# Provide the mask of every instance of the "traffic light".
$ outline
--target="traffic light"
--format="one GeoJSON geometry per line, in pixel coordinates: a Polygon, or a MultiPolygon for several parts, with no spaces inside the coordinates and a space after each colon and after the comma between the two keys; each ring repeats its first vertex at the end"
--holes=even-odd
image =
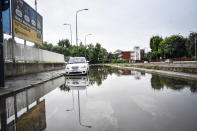
{"type": "Polygon", "coordinates": [[[1,0],[2,4],[1,2],[2,6],[2,11],[3,11],[9,8],[10,6],[10,0],[1,0]]]}

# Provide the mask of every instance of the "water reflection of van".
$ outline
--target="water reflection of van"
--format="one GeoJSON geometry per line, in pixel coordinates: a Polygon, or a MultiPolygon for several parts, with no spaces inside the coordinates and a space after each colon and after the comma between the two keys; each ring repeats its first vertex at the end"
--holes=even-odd
{"type": "Polygon", "coordinates": [[[86,89],[86,88],[89,84],[89,77],[87,76],[67,76],[65,77],[66,79],[66,86],[68,86],[71,90],[75,90],[86,89]]]}

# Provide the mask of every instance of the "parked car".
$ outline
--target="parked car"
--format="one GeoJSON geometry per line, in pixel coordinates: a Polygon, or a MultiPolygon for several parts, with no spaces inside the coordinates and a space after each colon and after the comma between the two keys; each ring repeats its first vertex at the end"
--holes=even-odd
{"type": "Polygon", "coordinates": [[[165,63],[173,63],[173,60],[169,59],[167,59],[166,58],[165,63]]]}
{"type": "Polygon", "coordinates": [[[85,57],[70,57],[70,58],[66,66],[65,71],[66,75],[84,75],[89,73],[89,66],[88,61],[86,61],[85,57]]]}

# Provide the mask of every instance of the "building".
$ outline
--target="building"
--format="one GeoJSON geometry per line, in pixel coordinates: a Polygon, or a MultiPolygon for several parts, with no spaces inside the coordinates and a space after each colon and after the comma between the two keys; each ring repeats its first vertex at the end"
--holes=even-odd
{"type": "Polygon", "coordinates": [[[141,53],[142,53],[139,46],[135,46],[133,50],[134,51],[125,51],[117,50],[112,54],[119,54],[118,57],[119,59],[123,59],[128,61],[129,62],[133,61],[132,62],[140,61],[141,59],[141,53]]]}
{"type": "Polygon", "coordinates": [[[122,51],[121,53],[122,59],[124,59],[130,62],[131,60],[131,51],[122,51]]]}
{"type": "Polygon", "coordinates": [[[139,46],[135,46],[133,51],[131,51],[131,60],[134,61],[140,61],[141,59],[141,51],[139,46]]]}

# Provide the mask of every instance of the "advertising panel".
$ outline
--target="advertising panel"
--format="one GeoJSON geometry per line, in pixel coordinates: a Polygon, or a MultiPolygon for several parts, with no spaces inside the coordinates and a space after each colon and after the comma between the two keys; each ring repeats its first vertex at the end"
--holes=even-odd
{"type": "Polygon", "coordinates": [[[3,21],[2,19],[3,22],[3,33],[9,34],[10,36],[11,32],[11,28],[10,15],[10,8],[6,9],[8,10],[3,11],[2,16],[3,21]]]}
{"type": "Polygon", "coordinates": [[[18,37],[29,41],[34,42],[38,44],[42,44],[43,40],[43,20],[41,15],[39,14],[31,7],[25,2],[22,0],[12,0],[13,2],[12,14],[13,24],[13,34],[18,37]]]}

